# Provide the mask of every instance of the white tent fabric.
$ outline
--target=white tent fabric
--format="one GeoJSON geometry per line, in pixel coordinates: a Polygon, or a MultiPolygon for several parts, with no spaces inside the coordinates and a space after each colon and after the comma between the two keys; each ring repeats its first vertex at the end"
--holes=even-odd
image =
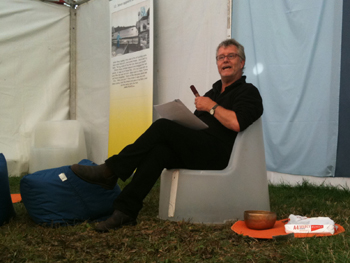
{"type": "Polygon", "coordinates": [[[110,38],[111,30],[109,26],[110,21],[109,4],[109,0],[94,0],[80,6],[77,11],[77,107],[77,120],[81,123],[84,128],[88,155],[89,159],[99,164],[104,162],[107,157],[108,149],[109,109],[110,73],[110,38]]]}
{"type": "MultiPolygon", "coordinates": [[[[36,0],[1,0],[0,5],[0,80],[0,112],[1,116],[0,137],[0,150],[8,160],[9,175],[18,175],[28,172],[28,166],[31,136],[34,127],[39,121],[54,120],[64,120],[69,118],[69,81],[70,51],[69,26],[70,20],[68,7],[36,0]]],[[[155,23],[155,79],[154,102],[158,104],[179,98],[193,111],[193,95],[188,87],[195,85],[201,94],[211,88],[211,84],[219,78],[215,64],[215,49],[218,43],[226,37],[227,19],[227,0],[196,1],[196,5],[186,0],[173,1],[169,0],[154,1],[155,23]]],[[[84,127],[89,159],[100,164],[107,158],[108,136],[110,75],[109,70],[110,44],[109,0],[92,0],[78,7],[77,14],[77,119],[84,127]]]]}
{"type": "Polygon", "coordinates": [[[217,0],[195,1],[179,0],[175,2],[170,0],[164,1],[155,1],[155,81],[154,100],[155,104],[168,102],[179,98],[190,110],[194,111],[194,96],[190,89],[190,85],[194,85],[201,95],[210,89],[212,84],[219,79],[215,58],[217,45],[226,38],[227,20],[227,0],[217,0]]]}
{"type": "Polygon", "coordinates": [[[342,1],[312,0],[308,1],[252,0],[233,0],[232,17],[232,36],[242,43],[245,47],[247,56],[246,69],[247,80],[257,85],[260,90],[264,100],[265,112],[263,116],[267,163],[268,170],[289,174],[321,176],[334,176],[338,129],[338,115],[340,72],[340,53],[341,33],[342,1]]]}
{"type": "Polygon", "coordinates": [[[69,8],[53,4],[48,4],[35,0],[0,0],[0,7],[0,116],[1,120],[0,131],[0,152],[4,154],[8,162],[9,175],[18,175],[28,172],[28,165],[31,133],[35,124],[40,121],[68,119],[69,109],[69,8]]]}

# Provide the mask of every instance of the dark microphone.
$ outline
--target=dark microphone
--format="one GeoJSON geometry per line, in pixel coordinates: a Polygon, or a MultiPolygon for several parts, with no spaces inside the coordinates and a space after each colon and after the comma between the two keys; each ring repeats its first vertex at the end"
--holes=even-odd
{"type": "Polygon", "coordinates": [[[191,85],[190,87],[193,93],[196,97],[199,97],[200,96],[198,92],[194,86],[195,85],[191,85]]]}

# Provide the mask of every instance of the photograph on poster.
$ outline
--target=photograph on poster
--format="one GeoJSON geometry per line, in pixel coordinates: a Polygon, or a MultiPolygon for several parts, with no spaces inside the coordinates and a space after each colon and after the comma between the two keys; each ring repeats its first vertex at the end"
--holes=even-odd
{"type": "Polygon", "coordinates": [[[150,44],[150,14],[149,1],[141,3],[113,13],[112,16],[112,26],[111,30],[112,40],[112,57],[118,56],[147,49],[149,48],[150,44]]]}

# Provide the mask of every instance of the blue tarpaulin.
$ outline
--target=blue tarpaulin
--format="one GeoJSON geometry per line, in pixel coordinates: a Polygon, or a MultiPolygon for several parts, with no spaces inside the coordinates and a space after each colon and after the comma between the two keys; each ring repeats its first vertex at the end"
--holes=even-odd
{"type": "Polygon", "coordinates": [[[267,167],[268,171],[299,175],[328,176],[350,176],[345,173],[339,174],[335,171],[350,170],[349,163],[336,161],[350,155],[350,144],[344,147],[344,140],[349,132],[349,113],[343,114],[349,108],[350,96],[339,96],[349,81],[349,76],[343,68],[349,65],[345,51],[349,49],[349,45],[345,45],[344,35],[349,42],[349,25],[344,24],[343,17],[346,7],[349,12],[349,4],[343,6],[343,1],[335,1],[317,0],[303,1],[269,0],[265,1],[253,0],[233,0],[232,13],[232,36],[244,45],[247,57],[245,73],[248,81],[256,85],[259,89],[263,97],[265,110],[263,117],[267,167]]]}

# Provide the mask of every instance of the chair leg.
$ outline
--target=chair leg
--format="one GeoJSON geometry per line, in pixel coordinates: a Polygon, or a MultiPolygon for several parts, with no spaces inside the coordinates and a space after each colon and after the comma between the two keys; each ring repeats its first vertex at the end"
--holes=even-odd
{"type": "Polygon", "coordinates": [[[170,193],[169,206],[168,213],[168,217],[174,217],[175,212],[176,202],[177,192],[178,186],[179,170],[175,170],[172,174],[171,189],[170,193]]]}

